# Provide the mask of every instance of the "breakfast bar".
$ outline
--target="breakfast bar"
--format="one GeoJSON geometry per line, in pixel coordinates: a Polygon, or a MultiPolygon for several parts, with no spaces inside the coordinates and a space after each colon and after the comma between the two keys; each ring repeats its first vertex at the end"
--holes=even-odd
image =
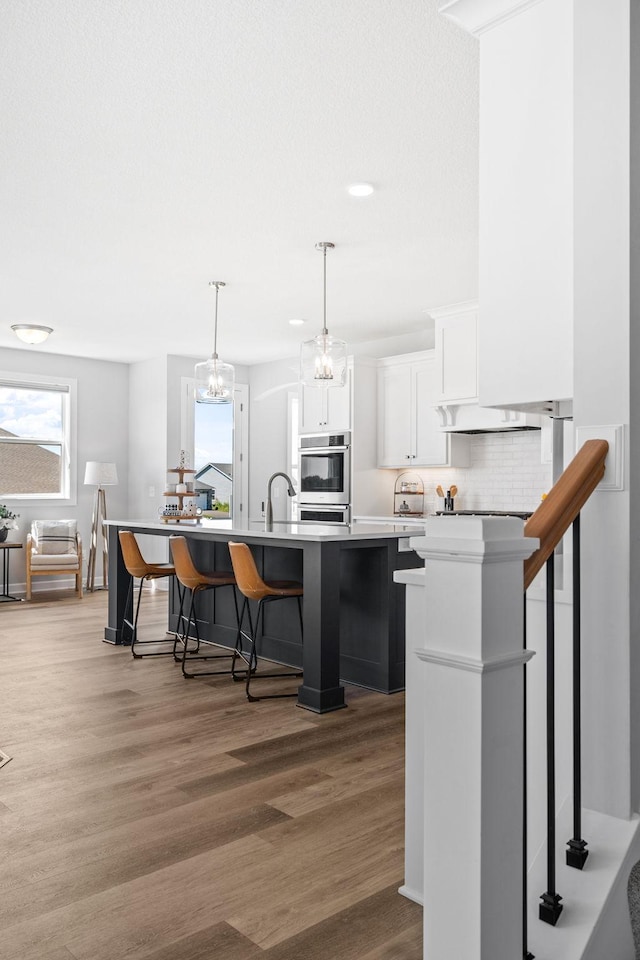
{"type": "MultiPolygon", "coordinates": [[[[304,640],[302,644],[296,609],[286,610],[288,604],[274,604],[267,612],[261,655],[303,670],[303,681],[298,690],[298,705],[319,714],[345,707],[344,681],[389,694],[404,688],[404,590],[392,580],[394,571],[423,566],[423,562],[409,546],[409,537],[416,535],[415,526],[355,524],[351,527],[323,526],[311,524],[273,523],[273,530],[232,528],[230,521],[173,522],[109,520],[109,605],[104,640],[116,644],[123,643],[121,629],[129,583],[117,532],[127,529],[138,535],[166,537],[181,534],[188,539],[196,565],[203,570],[230,570],[229,540],[246,542],[251,548],[262,576],[268,579],[298,579],[304,586],[303,618],[304,640]]],[[[198,627],[202,639],[233,648],[237,634],[232,597],[224,597],[225,590],[203,595],[198,614],[198,627]]],[[[178,605],[176,589],[169,593],[168,629],[177,628],[178,605]]]]}

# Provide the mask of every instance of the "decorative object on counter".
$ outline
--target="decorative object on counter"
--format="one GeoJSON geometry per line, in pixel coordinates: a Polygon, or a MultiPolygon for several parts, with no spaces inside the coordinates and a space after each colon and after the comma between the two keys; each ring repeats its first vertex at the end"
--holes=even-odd
{"type": "Polygon", "coordinates": [[[447,492],[444,501],[444,512],[454,512],[454,498],[457,494],[458,490],[457,486],[453,485],[447,492]]]}
{"type": "Polygon", "coordinates": [[[178,503],[171,503],[160,509],[159,514],[163,522],[173,521],[178,522],[182,519],[194,519],[200,516],[202,512],[194,503],[184,503],[185,498],[190,498],[193,502],[194,494],[193,489],[189,490],[189,486],[193,487],[193,484],[185,481],[185,475],[194,475],[196,471],[183,465],[189,461],[184,451],[180,451],[180,466],[166,469],[168,474],[177,474],[178,480],[176,484],[168,484],[163,496],[177,499],[178,503]]]}
{"type": "Polygon", "coordinates": [[[456,485],[452,485],[445,493],[441,485],[436,486],[436,493],[444,502],[444,512],[454,512],[454,497],[458,494],[458,489],[456,485]]]}
{"type": "Polygon", "coordinates": [[[19,516],[10,511],[6,505],[0,503],[0,542],[6,541],[10,529],[17,529],[18,527],[16,520],[19,516]]]}
{"type": "Polygon", "coordinates": [[[104,525],[107,518],[105,493],[104,487],[108,485],[117,485],[118,481],[116,464],[108,462],[87,461],[84,480],[85,485],[95,485],[89,552],[87,570],[87,590],[91,592],[95,591],[95,578],[97,562],[98,540],[102,539],[102,580],[104,589],[108,588],[108,541],[104,525]]]}
{"type": "Polygon", "coordinates": [[[393,512],[394,516],[409,516],[422,517],[424,513],[424,484],[419,475],[411,472],[404,472],[397,477],[394,492],[394,507],[393,512]]]}
{"type": "Polygon", "coordinates": [[[219,288],[226,285],[221,281],[211,281],[209,285],[216,288],[213,352],[211,358],[196,365],[195,370],[195,402],[214,403],[229,403],[233,401],[235,371],[233,366],[220,360],[217,351],[218,304],[219,288]]]}
{"type": "Polygon", "coordinates": [[[323,253],[324,278],[323,297],[323,327],[321,333],[311,340],[302,342],[300,360],[300,381],[304,386],[344,387],[346,381],[347,359],[347,345],[345,341],[333,337],[328,334],[326,315],[326,259],[327,249],[333,249],[336,245],[331,242],[317,242],[315,248],[323,253]]]}
{"type": "Polygon", "coordinates": [[[10,327],[20,340],[30,345],[36,345],[46,341],[49,336],[53,331],[53,328],[44,325],[28,324],[15,324],[10,327]]]}

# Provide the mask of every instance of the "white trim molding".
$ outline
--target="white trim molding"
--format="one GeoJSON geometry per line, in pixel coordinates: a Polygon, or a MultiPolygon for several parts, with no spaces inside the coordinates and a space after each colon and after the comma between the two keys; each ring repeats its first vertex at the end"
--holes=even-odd
{"type": "Polygon", "coordinates": [[[440,14],[447,17],[466,31],[477,37],[525,11],[542,0],[444,0],[440,4],[438,10],[440,14]]]}
{"type": "Polygon", "coordinates": [[[455,669],[467,671],[478,674],[484,674],[515,666],[519,667],[528,662],[536,652],[532,650],[525,650],[513,653],[509,653],[482,660],[462,656],[429,649],[418,649],[414,652],[421,661],[455,669]]]}
{"type": "Polygon", "coordinates": [[[580,449],[587,440],[594,439],[602,439],[608,441],[609,449],[605,461],[605,475],[596,488],[596,492],[601,491],[622,491],[625,487],[625,463],[624,459],[625,451],[624,443],[625,435],[625,428],[623,425],[576,426],[576,450],[580,449]]]}

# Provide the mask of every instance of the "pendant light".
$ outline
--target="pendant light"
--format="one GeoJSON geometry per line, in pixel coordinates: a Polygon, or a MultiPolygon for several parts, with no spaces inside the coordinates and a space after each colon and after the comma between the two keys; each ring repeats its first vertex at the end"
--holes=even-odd
{"type": "Polygon", "coordinates": [[[321,333],[311,340],[304,342],[301,347],[300,370],[300,381],[304,386],[341,387],[345,385],[347,364],[347,343],[328,334],[326,316],[326,263],[327,249],[333,249],[336,245],[331,242],[317,242],[316,249],[323,253],[324,278],[323,297],[323,328],[321,333]]]}
{"type": "Polygon", "coordinates": [[[217,351],[218,297],[220,287],[224,287],[225,283],[221,281],[211,281],[208,285],[216,288],[213,354],[211,358],[195,365],[195,401],[203,403],[229,403],[233,401],[234,383],[234,366],[220,361],[217,351]]]}

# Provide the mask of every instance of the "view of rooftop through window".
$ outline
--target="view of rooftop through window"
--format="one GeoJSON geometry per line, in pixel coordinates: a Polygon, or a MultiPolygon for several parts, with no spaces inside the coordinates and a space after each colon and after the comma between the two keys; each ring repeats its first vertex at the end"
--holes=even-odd
{"type": "Polygon", "coordinates": [[[65,423],[68,392],[66,387],[43,387],[0,383],[0,492],[3,496],[40,495],[63,495],[68,464],[65,455],[65,423]]]}

